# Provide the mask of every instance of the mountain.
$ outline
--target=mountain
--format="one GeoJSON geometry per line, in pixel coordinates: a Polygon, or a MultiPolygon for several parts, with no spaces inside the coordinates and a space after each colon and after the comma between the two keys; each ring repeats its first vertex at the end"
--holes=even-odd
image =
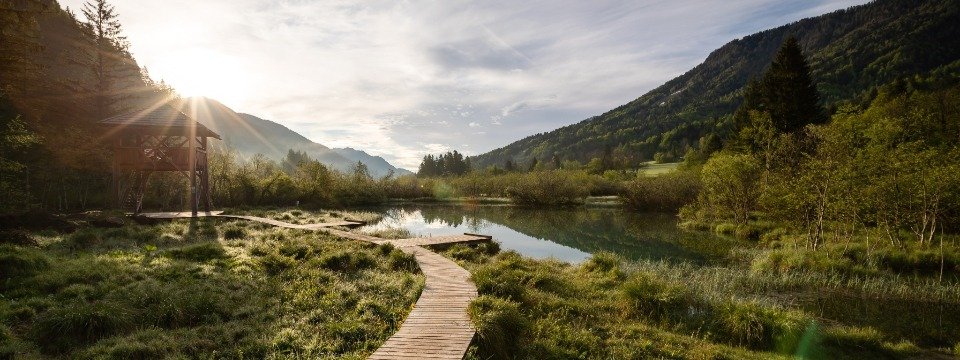
{"type": "Polygon", "coordinates": [[[395,175],[404,175],[413,174],[408,170],[394,167],[381,157],[371,155],[363,151],[347,147],[348,148],[336,148],[330,149],[338,154],[350,160],[354,163],[358,161],[362,162],[372,169],[381,169],[378,176],[384,176],[392,170],[395,175]]]}
{"type": "Polygon", "coordinates": [[[341,149],[333,149],[314,142],[282,125],[250,114],[238,113],[219,102],[205,98],[188,98],[181,103],[181,110],[223,137],[224,145],[238,152],[241,156],[251,157],[257,154],[262,154],[274,160],[281,160],[286,157],[288,150],[297,150],[306,152],[309,156],[323,163],[333,169],[346,172],[352,170],[358,161],[363,162],[373,176],[380,177],[393,173],[399,175],[410,173],[405,170],[396,168],[380,157],[370,155],[365,152],[349,148],[341,149]]]}
{"type": "Polygon", "coordinates": [[[508,159],[525,164],[535,157],[541,160],[557,156],[564,160],[577,160],[584,162],[607,153],[630,157],[633,163],[654,158],[658,154],[665,159],[678,158],[707,134],[719,133],[730,124],[729,116],[741,103],[744,86],[762,73],[783,41],[791,35],[798,37],[810,62],[814,78],[828,109],[844,101],[859,101],[870,97],[877,86],[902,78],[926,73],[942,67],[960,69],[960,0],[880,0],[866,4],[799,21],[734,40],[711,53],[703,63],[635,100],[595,117],[545,133],[536,134],[471,159],[476,166],[503,165],[508,159]]]}

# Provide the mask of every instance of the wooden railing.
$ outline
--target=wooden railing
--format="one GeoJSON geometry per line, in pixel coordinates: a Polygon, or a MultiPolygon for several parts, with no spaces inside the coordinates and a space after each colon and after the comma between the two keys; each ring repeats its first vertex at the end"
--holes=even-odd
{"type": "MultiPolygon", "coordinates": [[[[160,171],[189,170],[189,148],[151,148],[129,147],[120,147],[115,149],[115,159],[119,168],[136,169],[151,169],[160,171]]],[[[205,151],[196,148],[197,168],[206,164],[206,156],[205,151]]]]}

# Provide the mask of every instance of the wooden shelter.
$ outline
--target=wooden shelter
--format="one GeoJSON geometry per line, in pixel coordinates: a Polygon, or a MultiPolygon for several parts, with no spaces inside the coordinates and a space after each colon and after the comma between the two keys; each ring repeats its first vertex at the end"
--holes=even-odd
{"type": "Polygon", "coordinates": [[[189,179],[190,189],[190,204],[192,215],[196,217],[199,207],[203,207],[204,211],[210,211],[211,205],[207,153],[209,137],[220,139],[219,135],[170,105],[162,105],[108,118],[99,122],[106,130],[106,138],[111,144],[114,152],[112,188],[115,203],[118,208],[132,209],[135,214],[139,214],[142,210],[144,192],[150,175],[156,172],[173,171],[183,174],[189,179]]]}

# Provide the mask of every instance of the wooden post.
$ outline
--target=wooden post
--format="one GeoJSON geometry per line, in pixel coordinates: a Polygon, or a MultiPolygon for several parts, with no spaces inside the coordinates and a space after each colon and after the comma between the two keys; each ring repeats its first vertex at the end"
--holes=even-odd
{"type": "Polygon", "coordinates": [[[211,211],[211,191],[209,183],[209,151],[207,138],[205,135],[202,139],[201,143],[203,150],[201,186],[203,190],[201,195],[201,199],[204,203],[204,211],[209,212],[211,211]]]}
{"type": "Polygon", "coordinates": [[[197,150],[196,141],[197,143],[196,128],[193,126],[190,132],[188,155],[189,178],[190,182],[190,203],[192,215],[193,217],[197,217],[198,213],[197,194],[197,150]]]}
{"type": "Polygon", "coordinates": [[[114,138],[113,144],[114,154],[113,160],[111,185],[112,195],[112,199],[114,203],[114,208],[121,211],[123,207],[122,198],[120,187],[120,174],[119,161],[121,142],[121,138],[118,136],[114,138]]]}

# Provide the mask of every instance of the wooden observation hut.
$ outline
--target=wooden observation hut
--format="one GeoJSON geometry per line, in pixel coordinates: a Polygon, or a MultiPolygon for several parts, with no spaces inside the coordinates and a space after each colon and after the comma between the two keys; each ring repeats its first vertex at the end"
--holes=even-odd
{"type": "Polygon", "coordinates": [[[109,118],[99,122],[106,130],[106,139],[111,143],[114,152],[112,186],[112,193],[116,206],[123,209],[130,209],[138,215],[142,210],[144,192],[150,175],[156,172],[178,172],[188,177],[190,186],[190,207],[193,216],[197,216],[198,209],[202,207],[204,211],[210,211],[211,205],[207,153],[209,137],[220,139],[219,135],[170,105],[162,105],[109,118]]]}

